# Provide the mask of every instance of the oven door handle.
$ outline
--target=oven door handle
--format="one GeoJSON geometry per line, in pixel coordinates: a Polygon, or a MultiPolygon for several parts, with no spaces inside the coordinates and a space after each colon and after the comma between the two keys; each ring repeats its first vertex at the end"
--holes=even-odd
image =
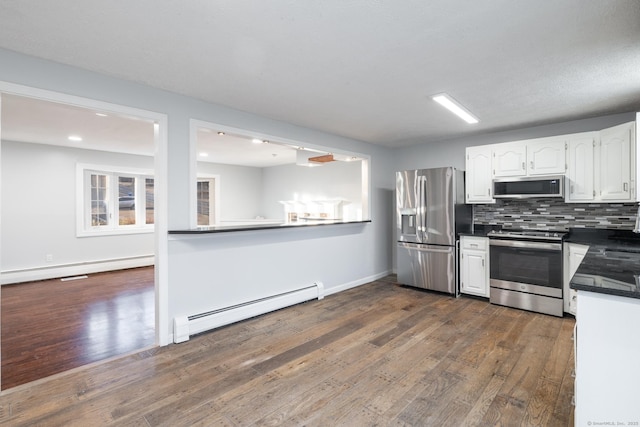
{"type": "Polygon", "coordinates": [[[490,246],[498,246],[519,248],[530,249],[537,249],[558,251],[562,251],[562,243],[531,242],[527,241],[526,242],[520,241],[505,240],[493,239],[489,241],[490,246]]]}

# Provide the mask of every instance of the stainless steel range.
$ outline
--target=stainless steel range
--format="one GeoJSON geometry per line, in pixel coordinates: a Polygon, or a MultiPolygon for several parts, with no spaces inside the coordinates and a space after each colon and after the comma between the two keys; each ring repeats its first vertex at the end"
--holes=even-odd
{"type": "Polygon", "coordinates": [[[488,233],[490,248],[490,302],[496,304],[538,312],[563,317],[563,240],[568,233],[551,231],[517,230],[501,230],[488,233]]]}

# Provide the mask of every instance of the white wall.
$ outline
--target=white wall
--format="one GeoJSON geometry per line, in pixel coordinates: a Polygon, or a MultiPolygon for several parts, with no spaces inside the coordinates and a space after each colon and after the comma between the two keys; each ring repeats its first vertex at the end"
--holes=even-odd
{"type": "Polygon", "coordinates": [[[3,272],[12,271],[18,278],[23,271],[29,281],[29,270],[48,269],[66,265],[98,262],[109,260],[154,255],[153,233],[115,236],[76,237],[76,164],[83,163],[110,166],[115,166],[153,170],[153,158],[36,144],[2,141],[1,183],[2,209],[1,245],[3,249],[1,268],[3,272]],[[47,254],[54,256],[50,262],[44,258],[47,254]]]}
{"type": "Polygon", "coordinates": [[[227,220],[250,219],[262,214],[263,210],[261,204],[262,178],[262,168],[228,165],[205,162],[198,162],[198,176],[209,175],[219,175],[219,184],[220,192],[218,201],[220,208],[220,216],[219,220],[223,221],[227,220]]]}
{"type": "Polygon", "coordinates": [[[262,206],[266,217],[284,219],[284,205],[278,202],[294,200],[301,201],[335,199],[340,199],[348,201],[344,208],[346,214],[345,219],[352,219],[353,215],[349,218],[349,213],[357,209],[361,211],[362,191],[362,162],[336,162],[328,163],[318,167],[307,167],[295,165],[288,165],[263,168],[262,206]]]}
{"type": "MultiPolygon", "coordinates": [[[[329,292],[355,285],[386,274],[392,268],[390,247],[394,178],[391,150],[377,146],[264,118],[168,92],[0,49],[0,81],[49,90],[160,113],[168,116],[167,184],[168,188],[167,212],[155,212],[166,217],[169,229],[185,229],[190,226],[191,210],[189,200],[192,183],[189,178],[191,173],[189,135],[190,119],[222,124],[265,134],[348,152],[361,153],[371,156],[371,190],[372,224],[325,226],[316,228],[212,235],[200,238],[158,236],[160,246],[167,244],[167,264],[161,267],[168,272],[167,293],[159,304],[168,306],[168,320],[178,315],[188,315],[246,298],[250,299],[318,280],[323,281],[329,292]]],[[[163,343],[172,332],[170,322],[164,322],[166,329],[159,331],[163,343]]],[[[1,265],[6,251],[3,246],[1,265]]]]}

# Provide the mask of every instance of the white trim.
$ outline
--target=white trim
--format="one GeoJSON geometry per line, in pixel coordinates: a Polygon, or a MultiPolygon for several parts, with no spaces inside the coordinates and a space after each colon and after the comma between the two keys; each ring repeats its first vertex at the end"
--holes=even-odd
{"type": "MultiPolygon", "coordinates": [[[[214,210],[214,223],[209,225],[220,225],[220,206],[221,202],[220,193],[220,175],[210,174],[198,174],[196,181],[198,182],[203,181],[207,181],[211,182],[213,180],[214,187],[213,190],[213,201],[210,200],[210,207],[213,202],[214,210]]],[[[197,223],[197,196],[196,198],[196,225],[197,223]]]]}
{"type": "Polygon", "coordinates": [[[168,228],[168,202],[168,115],[164,114],[126,106],[99,101],[92,99],[6,82],[0,80],[0,93],[5,93],[35,98],[87,108],[99,109],[106,112],[112,112],[144,118],[154,122],[154,143],[155,197],[154,203],[155,209],[155,257],[156,261],[155,276],[156,322],[156,343],[162,346],[167,345],[171,342],[170,322],[168,316],[169,305],[168,296],[169,290],[167,264],[168,266],[168,244],[167,240],[168,228]]]}
{"type": "Polygon", "coordinates": [[[158,122],[166,122],[168,117],[164,114],[122,105],[109,103],[88,98],[42,89],[1,81],[0,82],[0,92],[4,93],[33,98],[65,104],[82,108],[88,108],[106,111],[107,112],[126,114],[158,122]]]}
{"type": "Polygon", "coordinates": [[[109,271],[148,266],[154,265],[154,255],[141,256],[115,259],[91,261],[50,266],[1,271],[0,284],[3,285],[33,281],[38,280],[44,280],[109,271]]]}
{"type": "Polygon", "coordinates": [[[189,125],[189,211],[190,213],[189,218],[190,228],[192,229],[197,228],[197,169],[197,132],[199,121],[190,118],[189,125]]]}
{"type": "Polygon", "coordinates": [[[325,287],[325,296],[331,295],[337,293],[353,288],[372,282],[387,276],[391,274],[391,269],[386,271],[369,276],[353,281],[329,288],[325,287]]]}
{"type": "MultiPolygon", "coordinates": [[[[81,163],[76,163],[76,237],[90,237],[152,233],[154,232],[154,224],[139,223],[125,226],[114,224],[108,226],[92,227],[87,224],[87,212],[85,209],[90,196],[90,189],[87,185],[86,178],[87,171],[94,172],[111,176],[131,176],[143,180],[149,177],[155,179],[154,171],[149,169],[139,169],[135,168],[105,165],[81,163]]],[[[116,211],[109,212],[116,218],[117,211],[114,204],[111,209],[116,211]]],[[[112,192],[116,192],[117,184],[113,183],[111,187],[112,192]]],[[[138,211],[136,210],[138,222],[141,219],[138,211]]],[[[144,187],[144,183],[138,182],[138,187],[144,187]]],[[[143,197],[139,193],[138,197],[143,197]]],[[[135,190],[138,192],[139,188],[135,190]]]]}
{"type": "Polygon", "coordinates": [[[156,320],[155,324],[157,345],[166,346],[172,342],[172,331],[170,331],[169,308],[168,243],[168,127],[168,117],[164,114],[162,120],[157,120],[154,124],[154,138],[155,142],[154,163],[154,188],[155,192],[154,199],[155,257],[155,302],[156,320]]]}

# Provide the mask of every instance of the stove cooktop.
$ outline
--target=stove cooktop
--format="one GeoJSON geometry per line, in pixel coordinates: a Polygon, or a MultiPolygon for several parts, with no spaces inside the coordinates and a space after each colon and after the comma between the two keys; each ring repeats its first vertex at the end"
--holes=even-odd
{"type": "Polygon", "coordinates": [[[491,238],[521,239],[531,239],[555,241],[562,241],[567,236],[567,232],[548,230],[506,230],[493,230],[486,235],[491,238]]]}

